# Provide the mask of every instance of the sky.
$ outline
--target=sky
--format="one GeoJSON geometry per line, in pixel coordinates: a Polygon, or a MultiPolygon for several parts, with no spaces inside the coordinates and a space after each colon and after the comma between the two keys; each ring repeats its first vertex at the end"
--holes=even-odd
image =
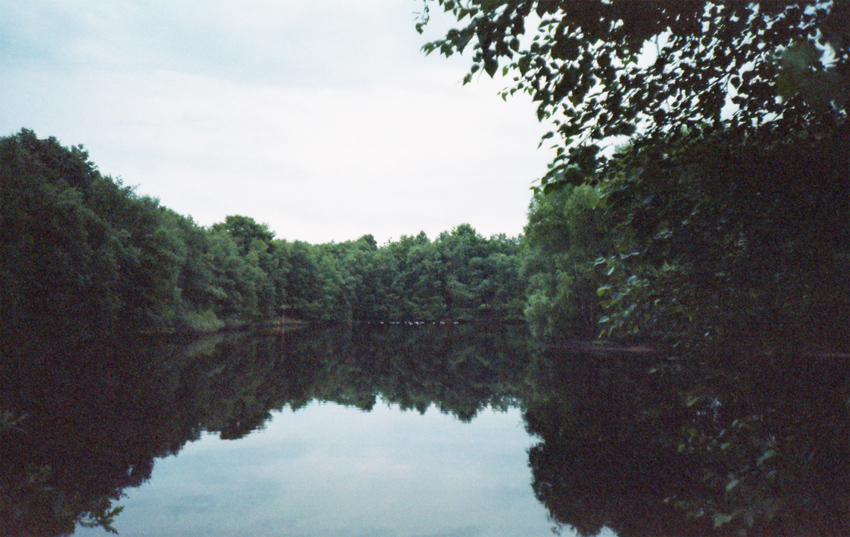
{"type": "Polygon", "coordinates": [[[206,227],[238,213],[268,225],[278,238],[314,243],[343,242],[371,233],[380,244],[425,230],[430,238],[469,222],[482,236],[522,234],[533,182],[545,173],[551,150],[537,147],[548,126],[537,122],[534,105],[525,95],[503,100],[498,93],[510,81],[477,76],[470,85],[461,85],[470,60],[423,54],[420,47],[450,27],[449,17],[432,10],[432,26],[421,36],[414,30],[421,0],[0,0],[0,136],[12,135],[27,127],[41,138],[54,136],[65,146],[83,145],[101,172],[135,187],[138,194],[158,198],[164,205],[206,227]]]}

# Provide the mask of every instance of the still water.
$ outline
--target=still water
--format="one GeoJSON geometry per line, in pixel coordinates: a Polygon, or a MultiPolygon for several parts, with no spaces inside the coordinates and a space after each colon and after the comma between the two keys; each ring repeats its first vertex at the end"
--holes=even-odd
{"type": "Polygon", "coordinates": [[[645,537],[715,535],[850,535],[850,378],[844,358],[716,351],[711,353],[654,355],[539,349],[520,327],[494,326],[348,327],[224,335],[189,340],[140,337],[88,345],[37,341],[23,342],[0,363],[0,535],[103,535],[111,528],[126,536],[529,536],[540,535],[645,537]]]}
{"type": "MultiPolygon", "coordinates": [[[[379,403],[370,413],[334,404],[312,403],[302,410],[275,412],[265,429],[234,442],[208,434],[185,447],[178,456],[158,460],[150,480],[121,500],[126,507],[116,525],[122,535],[227,536],[241,535],[332,536],[492,536],[552,535],[544,507],[532,497],[526,452],[532,441],[522,427],[519,411],[483,412],[467,425],[432,408],[422,414],[379,403]]],[[[103,530],[90,530],[80,535],[103,535],[103,530]]]]}

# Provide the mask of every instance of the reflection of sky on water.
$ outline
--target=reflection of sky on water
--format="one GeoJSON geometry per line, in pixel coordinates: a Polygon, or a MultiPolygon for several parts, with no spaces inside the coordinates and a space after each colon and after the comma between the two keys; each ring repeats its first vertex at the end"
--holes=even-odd
{"type": "MultiPolygon", "coordinates": [[[[131,489],[121,502],[126,508],[116,519],[116,527],[124,537],[167,535],[192,536],[257,535],[282,536],[382,536],[453,537],[552,535],[544,507],[532,495],[526,450],[535,442],[524,430],[519,410],[482,412],[468,425],[431,408],[423,415],[380,404],[371,413],[331,404],[312,404],[303,410],[277,412],[264,429],[238,441],[223,441],[211,434],[189,445],[177,456],[157,461],[151,480],[138,489],[131,489]]],[[[78,535],[104,534],[80,528],[78,535]]]]}

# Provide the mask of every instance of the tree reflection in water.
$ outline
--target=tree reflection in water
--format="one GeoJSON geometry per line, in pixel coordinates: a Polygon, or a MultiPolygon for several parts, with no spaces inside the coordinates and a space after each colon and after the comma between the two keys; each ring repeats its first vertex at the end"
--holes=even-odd
{"type": "Polygon", "coordinates": [[[714,535],[850,535],[848,408],[850,389],[844,359],[724,355],[670,359],[660,357],[540,353],[528,342],[523,328],[496,325],[488,327],[337,327],[267,334],[239,334],[189,341],[142,338],[89,345],[38,345],[6,355],[0,366],[0,535],[58,535],[72,532],[78,523],[121,528],[116,505],[124,490],[147,481],[156,458],[175,454],[205,431],[217,432],[224,439],[238,439],[263,425],[275,409],[303,407],[312,401],[327,401],[369,410],[379,399],[419,413],[433,405],[465,422],[485,408],[523,407],[528,430],[541,439],[529,452],[534,492],[558,524],[574,527],[581,535],[594,535],[607,525],[621,537],[714,535]]]}
{"type": "Polygon", "coordinates": [[[58,535],[72,532],[78,523],[111,529],[118,509],[114,505],[127,487],[136,487],[149,479],[155,458],[178,453],[187,442],[197,440],[203,431],[217,432],[224,439],[238,439],[261,427],[276,409],[300,408],[317,399],[370,410],[379,397],[402,408],[424,412],[432,404],[466,422],[486,407],[507,408],[517,399],[523,369],[516,367],[528,353],[523,327],[492,326],[488,331],[465,326],[373,329],[338,326],[331,329],[221,336],[191,342],[149,337],[82,345],[65,342],[14,342],[0,364],[0,451],[3,463],[0,469],[0,535],[58,535]]]}
{"type": "Polygon", "coordinates": [[[552,354],[538,359],[530,376],[534,386],[525,400],[527,428],[543,440],[529,452],[535,493],[558,523],[574,527],[582,535],[595,535],[606,525],[620,536],[787,535],[850,535],[848,404],[850,393],[845,359],[807,357],[714,355],[661,361],[653,358],[552,354]]]}

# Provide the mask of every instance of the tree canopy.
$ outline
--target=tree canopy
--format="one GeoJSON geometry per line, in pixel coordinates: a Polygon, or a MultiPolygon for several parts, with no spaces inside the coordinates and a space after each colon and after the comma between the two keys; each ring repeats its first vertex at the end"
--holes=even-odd
{"type": "Polygon", "coordinates": [[[847,121],[850,84],[850,1],[821,2],[635,2],[627,0],[425,0],[418,30],[429,23],[432,7],[440,8],[459,24],[440,39],[423,45],[424,51],[453,55],[472,49],[468,83],[476,73],[501,74],[513,80],[502,96],[525,92],[537,102],[537,117],[554,125],[544,139],[553,139],[556,156],[536,190],[526,230],[530,250],[524,270],[530,283],[526,315],[536,332],[553,336],[576,333],[579,326],[600,323],[602,336],[700,343],[752,341],[757,345],[784,345],[789,340],[846,342],[847,297],[850,224],[850,125],[847,121]],[[576,195],[590,196],[580,205],[576,195]]]}
{"type": "Polygon", "coordinates": [[[626,0],[591,0],[579,2],[551,0],[426,0],[417,28],[421,31],[429,21],[434,4],[455,18],[460,26],[449,30],[443,38],[424,45],[425,53],[437,51],[448,56],[472,49],[471,66],[465,82],[481,71],[493,76],[499,72],[512,77],[513,84],[504,90],[504,96],[525,91],[538,103],[537,118],[552,120],[554,127],[544,138],[559,137],[557,156],[542,184],[577,183],[593,175],[611,154],[601,147],[639,132],[645,140],[704,125],[750,133],[766,125],[784,132],[828,128],[846,119],[848,82],[850,71],[850,2],[839,0],[832,2],[711,2],[707,1],[637,2],[626,0]],[[536,31],[527,29],[536,22],[536,31]]]}

